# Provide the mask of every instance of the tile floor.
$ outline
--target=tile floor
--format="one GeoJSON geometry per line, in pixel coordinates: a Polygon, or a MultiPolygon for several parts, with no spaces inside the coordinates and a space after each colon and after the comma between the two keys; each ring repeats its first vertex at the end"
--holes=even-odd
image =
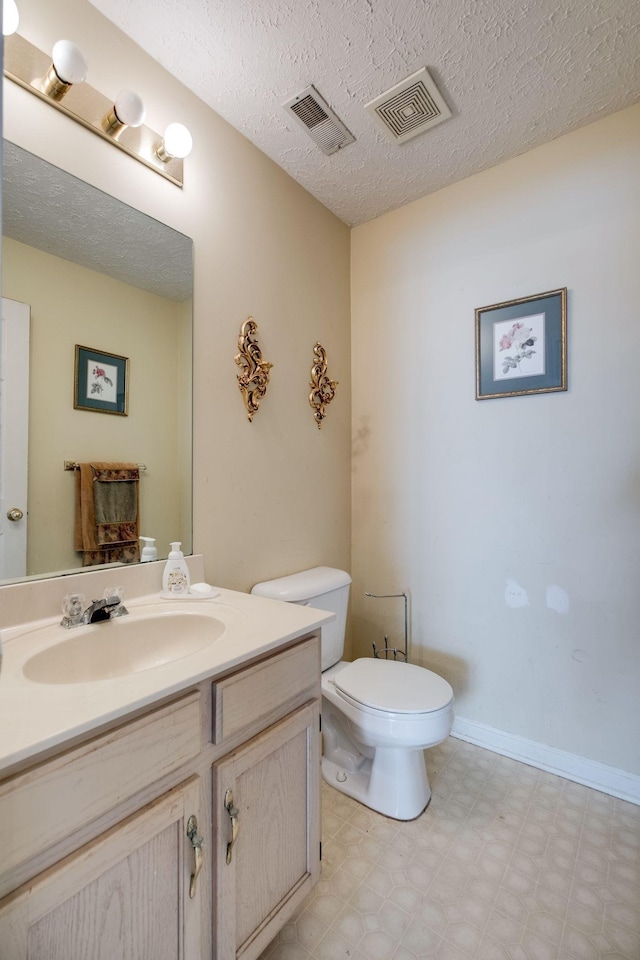
{"type": "Polygon", "coordinates": [[[415,821],[402,823],[377,815],[323,783],[323,862],[320,882],[296,914],[262,955],[263,960],[499,960],[640,960],[640,808],[452,738],[426,754],[433,799],[425,812],[415,821]]]}

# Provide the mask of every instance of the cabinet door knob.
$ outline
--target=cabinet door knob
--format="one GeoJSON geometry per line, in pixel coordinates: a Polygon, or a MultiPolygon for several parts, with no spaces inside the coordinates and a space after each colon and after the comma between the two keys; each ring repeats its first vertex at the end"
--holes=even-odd
{"type": "Polygon", "coordinates": [[[24,517],[23,511],[16,507],[14,507],[7,512],[7,518],[11,521],[15,522],[20,520],[24,517]]]}
{"type": "Polygon", "coordinates": [[[232,851],[238,835],[239,827],[239,810],[234,806],[233,799],[233,794],[231,790],[226,790],[224,804],[231,821],[232,834],[231,839],[227,844],[226,859],[226,865],[230,864],[232,859],[232,851]]]}
{"type": "Polygon", "coordinates": [[[197,831],[197,818],[193,815],[189,817],[187,824],[187,835],[194,850],[195,862],[195,866],[194,873],[190,876],[189,896],[192,900],[195,896],[197,879],[203,864],[203,855],[202,846],[204,841],[197,831]]]}

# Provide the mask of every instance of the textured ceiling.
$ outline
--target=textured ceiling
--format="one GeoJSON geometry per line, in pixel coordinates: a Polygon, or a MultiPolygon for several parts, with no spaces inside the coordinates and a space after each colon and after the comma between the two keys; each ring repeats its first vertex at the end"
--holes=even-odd
{"type": "Polygon", "coordinates": [[[97,7],[165,67],[349,225],[361,223],[629,105],[640,98],[640,2],[632,0],[422,0],[90,0],[97,7]],[[454,117],[402,146],[389,142],[365,110],[365,104],[423,66],[430,69],[454,117]],[[326,158],[281,106],[312,83],[355,136],[357,142],[326,158]]]}
{"type": "Polygon", "coordinates": [[[2,169],[3,181],[3,232],[6,236],[163,297],[182,302],[192,296],[192,240],[9,142],[4,140],[2,169]]]}

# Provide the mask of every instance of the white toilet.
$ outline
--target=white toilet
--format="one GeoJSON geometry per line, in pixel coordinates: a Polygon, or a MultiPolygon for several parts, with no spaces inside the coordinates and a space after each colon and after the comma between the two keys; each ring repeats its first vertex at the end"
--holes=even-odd
{"type": "Polygon", "coordinates": [[[337,619],[322,628],[322,722],[323,744],[322,773],[325,780],[334,787],[384,815],[401,820],[413,819],[423,811],[431,797],[423,751],[443,741],[450,734],[454,716],[452,688],[444,679],[424,668],[410,664],[365,657],[350,663],[340,660],[343,653],[350,578],[346,572],[328,567],[317,567],[296,574],[257,584],[251,592],[256,595],[310,606],[335,613],[337,619]]]}

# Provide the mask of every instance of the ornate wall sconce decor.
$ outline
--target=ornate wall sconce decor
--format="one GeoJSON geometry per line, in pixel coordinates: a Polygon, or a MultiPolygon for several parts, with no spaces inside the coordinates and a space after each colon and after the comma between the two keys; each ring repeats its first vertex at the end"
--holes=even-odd
{"type": "Polygon", "coordinates": [[[316,359],[311,369],[311,379],[310,384],[312,388],[309,398],[310,405],[314,410],[314,418],[320,430],[325,414],[325,407],[333,400],[338,382],[330,379],[327,374],[326,352],[318,341],[313,348],[316,359]]]}
{"type": "Polygon", "coordinates": [[[54,46],[50,57],[17,33],[5,37],[4,56],[4,73],[6,77],[100,136],[181,188],[183,184],[183,160],[191,151],[192,141],[188,130],[180,124],[169,124],[162,137],[144,124],[146,112],[141,98],[134,91],[122,90],[114,100],[106,97],[85,82],[88,66],[83,52],[72,41],[60,40],[54,46]]]}
{"type": "Polygon", "coordinates": [[[251,422],[266,392],[269,381],[269,372],[273,364],[263,360],[257,337],[257,325],[252,316],[242,324],[238,341],[239,352],[235,358],[235,363],[241,368],[241,372],[237,375],[238,384],[246,407],[248,420],[251,422]]]}

